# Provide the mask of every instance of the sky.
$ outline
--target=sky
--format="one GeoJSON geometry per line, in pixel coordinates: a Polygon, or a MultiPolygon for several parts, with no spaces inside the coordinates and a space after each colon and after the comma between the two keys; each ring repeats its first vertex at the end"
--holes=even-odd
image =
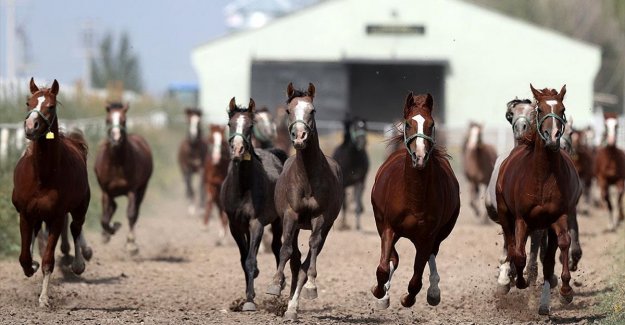
{"type": "MultiPolygon", "coordinates": [[[[81,49],[81,29],[85,23],[91,21],[94,27],[96,41],[108,32],[112,32],[118,37],[123,30],[128,32],[135,53],[139,56],[144,86],[147,91],[154,94],[162,94],[170,82],[196,82],[197,78],[191,64],[190,53],[195,47],[227,33],[223,9],[230,1],[222,0],[112,0],[102,1],[69,0],[57,1],[33,0],[16,0],[16,24],[23,27],[31,45],[32,64],[31,73],[36,77],[50,80],[56,78],[62,83],[73,83],[83,76],[85,64],[81,49]]],[[[5,0],[0,0],[0,40],[5,39],[5,0]]],[[[4,49],[0,49],[0,62],[4,62],[4,49]]],[[[3,65],[0,69],[0,75],[4,75],[6,71],[3,65]]]]}

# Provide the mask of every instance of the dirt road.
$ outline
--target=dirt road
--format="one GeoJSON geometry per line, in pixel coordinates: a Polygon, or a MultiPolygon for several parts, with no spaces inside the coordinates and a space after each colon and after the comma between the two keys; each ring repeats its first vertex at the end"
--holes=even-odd
{"type": "MultiPolygon", "coordinates": [[[[36,306],[42,278],[40,271],[33,278],[25,278],[16,259],[0,262],[0,322],[15,324],[62,323],[71,324],[118,324],[125,323],[168,324],[174,323],[237,324],[283,323],[277,314],[285,304],[288,287],[279,301],[263,293],[276,268],[272,254],[259,254],[260,275],[256,281],[258,311],[254,313],[233,312],[229,308],[234,301],[244,296],[244,276],[240,268],[238,251],[230,235],[224,246],[215,246],[218,230],[217,223],[212,223],[208,231],[202,228],[198,219],[186,215],[186,208],[181,196],[172,194],[173,199],[167,200],[148,197],[137,227],[137,239],[141,249],[138,258],[129,258],[124,250],[125,225],[108,245],[101,244],[98,231],[87,232],[87,237],[94,250],[94,256],[82,277],[78,278],[62,267],[56,267],[51,284],[51,308],[47,311],[36,306]]],[[[552,316],[543,318],[537,315],[539,291],[536,287],[521,291],[513,288],[507,296],[497,297],[496,290],[497,262],[500,250],[500,228],[494,224],[482,226],[465,204],[455,229],[442,246],[438,259],[442,300],[438,308],[427,305],[424,290],[417,297],[417,304],[411,309],[402,308],[399,301],[412,274],[414,250],[408,240],[400,240],[398,247],[401,262],[392,282],[390,309],[382,311],[374,310],[375,302],[369,290],[375,280],[375,271],[379,257],[379,240],[368,203],[361,232],[333,230],[320,257],[318,267],[319,298],[313,301],[301,300],[299,321],[305,323],[342,324],[351,323],[374,324],[403,324],[412,323],[435,324],[482,324],[587,323],[600,318],[593,310],[603,292],[610,290],[606,280],[612,271],[610,249],[617,241],[617,234],[604,234],[605,216],[596,211],[592,217],[580,217],[581,238],[584,252],[579,271],[573,274],[575,297],[572,305],[564,306],[559,302],[557,290],[552,290],[552,316]]],[[[122,204],[114,219],[125,221],[122,204]]],[[[300,241],[303,252],[307,249],[307,231],[300,241]]],[[[424,277],[424,288],[428,286],[427,267],[424,277]]],[[[560,274],[559,262],[555,270],[560,274]]]]}

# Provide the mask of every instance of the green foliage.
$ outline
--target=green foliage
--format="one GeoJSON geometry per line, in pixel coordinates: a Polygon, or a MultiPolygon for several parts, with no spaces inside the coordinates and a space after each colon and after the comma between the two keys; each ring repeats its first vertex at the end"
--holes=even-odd
{"type": "Polygon", "coordinates": [[[132,46],[129,37],[127,33],[122,33],[117,52],[115,53],[113,36],[109,32],[100,43],[98,57],[93,59],[91,63],[92,75],[92,85],[97,88],[106,88],[112,84],[121,82],[124,89],[139,92],[142,90],[142,85],[139,59],[131,50],[132,46]]]}

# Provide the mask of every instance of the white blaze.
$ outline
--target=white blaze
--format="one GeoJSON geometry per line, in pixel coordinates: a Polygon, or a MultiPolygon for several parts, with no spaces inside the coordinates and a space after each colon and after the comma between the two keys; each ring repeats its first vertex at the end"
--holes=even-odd
{"type": "Polygon", "coordinates": [[[295,107],[294,109],[295,119],[298,120],[303,120],[306,110],[307,109],[311,106],[313,106],[309,103],[304,101],[298,101],[298,103],[295,107]]]}
{"type": "Polygon", "coordinates": [[[195,115],[192,115],[190,118],[190,123],[189,130],[191,137],[195,139],[197,137],[198,133],[198,128],[200,119],[199,116],[195,115]]]}
{"type": "Polygon", "coordinates": [[[606,125],[607,137],[607,141],[609,145],[614,145],[616,141],[616,130],[617,120],[614,118],[608,118],[605,123],[606,125]]]}
{"type": "MultiPolygon", "coordinates": [[[[425,143],[423,138],[419,137],[416,140],[416,151],[415,153],[419,156],[424,156],[425,154],[425,143]]],[[[422,134],[424,134],[424,126],[425,118],[419,114],[411,118],[417,122],[417,133],[422,134]]]]}
{"type": "MultiPolygon", "coordinates": [[[[554,109],[555,105],[559,102],[556,100],[548,100],[544,102],[549,105],[551,109],[551,113],[553,114],[554,113],[554,109]]],[[[559,130],[559,128],[557,125],[556,121],[554,120],[552,124],[552,136],[555,136],[559,130]]]]}
{"type": "Polygon", "coordinates": [[[113,112],[111,116],[111,118],[113,126],[111,132],[112,132],[112,136],[115,141],[119,141],[121,137],[120,123],[121,113],[122,112],[113,112]]]}
{"type": "Polygon", "coordinates": [[[212,161],[215,166],[221,159],[222,134],[219,132],[214,132],[213,135],[213,142],[212,157],[212,161]]]}
{"type": "Polygon", "coordinates": [[[479,127],[475,126],[472,126],[469,133],[469,138],[467,144],[468,149],[472,149],[476,147],[478,142],[479,134],[479,127]]]}
{"type": "Polygon", "coordinates": [[[35,108],[33,108],[33,112],[31,112],[27,119],[32,120],[34,124],[34,119],[36,119],[37,118],[39,114],[36,112],[34,111],[41,111],[41,107],[43,103],[45,100],[45,96],[41,96],[37,98],[37,100],[38,102],[35,108]]]}

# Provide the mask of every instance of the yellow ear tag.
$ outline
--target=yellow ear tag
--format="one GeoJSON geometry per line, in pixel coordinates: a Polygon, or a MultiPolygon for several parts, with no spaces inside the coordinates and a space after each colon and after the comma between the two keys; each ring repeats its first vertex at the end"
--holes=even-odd
{"type": "Polygon", "coordinates": [[[47,133],[46,134],[46,139],[54,139],[55,137],[54,133],[50,132],[49,132],[47,133]]]}
{"type": "Polygon", "coordinates": [[[243,156],[243,160],[246,161],[252,160],[251,159],[251,154],[249,153],[245,153],[243,156]]]}

